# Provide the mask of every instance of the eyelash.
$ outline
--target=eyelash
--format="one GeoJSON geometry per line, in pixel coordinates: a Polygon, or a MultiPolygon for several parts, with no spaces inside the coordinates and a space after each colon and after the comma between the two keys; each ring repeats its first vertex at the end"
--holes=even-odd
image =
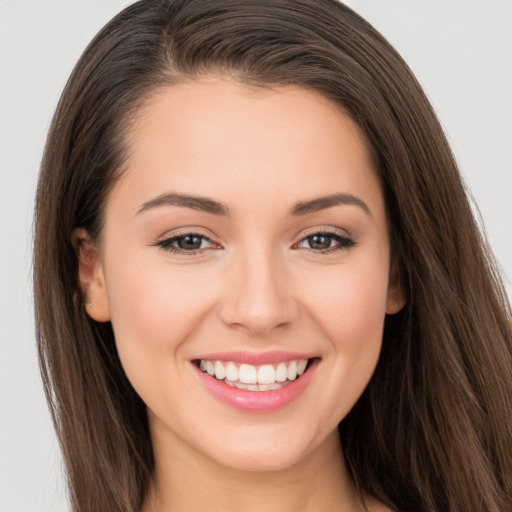
{"type": "Polygon", "coordinates": [[[199,253],[203,253],[206,249],[189,250],[184,250],[172,245],[174,243],[178,241],[187,237],[199,237],[201,241],[205,241],[209,242],[214,245],[218,245],[205,235],[200,233],[192,232],[186,232],[175,235],[169,238],[164,239],[157,242],[154,245],[160,248],[173,254],[177,254],[182,255],[191,256],[195,255],[199,253]]]}
{"type": "MultiPolygon", "coordinates": [[[[311,248],[304,248],[309,254],[318,255],[328,254],[342,250],[347,250],[355,246],[356,242],[348,236],[326,230],[322,230],[309,233],[292,246],[295,248],[300,244],[315,236],[325,236],[337,242],[337,245],[320,250],[316,250],[311,248]]],[[[192,256],[203,253],[210,248],[197,249],[188,251],[172,245],[182,239],[189,237],[197,237],[214,245],[218,245],[209,238],[201,233],[191,232],[186,232],[158,241],[154,245],[173,254],[192,256]]]]}
{"type": "Polygon", "coordinates": [[[321,250],[317,250],[310,248],[305,248],[309,254],[318,255],[330,254],[342,250],[347,250],[355,246],[356,242],[349,236],[327,230],[319,230],[306,234],[298,243],[294,244],[294,248],[311,238],[317,236],[326,236],[338,244],[321,250]]]}

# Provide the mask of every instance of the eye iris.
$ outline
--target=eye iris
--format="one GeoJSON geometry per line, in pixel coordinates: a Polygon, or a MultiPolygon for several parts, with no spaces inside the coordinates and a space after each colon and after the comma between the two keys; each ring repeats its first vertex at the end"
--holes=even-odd
{"type": "Polygon", "coordinates": [[[182,249],[187,250],[195,250],[200,249],[202,241],[202,237],[195,235],[188,235],[179,238],[177,242],[178,242],[178,246],[182,249]]]}
{"type": "Polygon", "coordinates": [[[320,250],[324,249],[328,249],[331,245],[332,240],[330,236],[325,234],[316,234],[308,237],[308,242],[311,248],[320,250]]]}

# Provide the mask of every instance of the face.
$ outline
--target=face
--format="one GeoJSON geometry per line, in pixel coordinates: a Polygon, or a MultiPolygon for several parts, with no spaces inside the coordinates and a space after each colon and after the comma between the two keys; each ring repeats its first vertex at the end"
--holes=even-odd
{"type": "Polygon", "coordinates": [[[390,247],[383,195],[359,129],[346,115],[318,94],[297,88],[255,91],[230,81],[215,80],[182,84],[158,90],[146,103],[128,134],[129,156],[125,172],[109,196],[100,243],[80,262],[80,275],[93,306],[88,311],[95,320],[112,322],[120,358],[129,380],[147,405],[153,442],[173,453],[194,453],[231,468],[257,470],[281,469],[297,463],[336,438],[336,428],[360,396],[374,371],[379,356],[385,314],[396,312],[403,303],[399,287],[390,276],[390,247]]]}

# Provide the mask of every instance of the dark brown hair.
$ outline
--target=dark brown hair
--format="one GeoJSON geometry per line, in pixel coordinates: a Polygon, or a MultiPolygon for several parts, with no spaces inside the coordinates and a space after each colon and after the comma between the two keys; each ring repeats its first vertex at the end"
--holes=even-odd
{"type": "Polygon", "coordinates": [[[103,207],[113,184],[119,179],[127,152],[123,137],[140,105],[157,87],[218,73],[247,84],[266,87],[291,84],[319,92],[342,107],[359,125],[372,152],[385,195],[393,243],[409,298],[403,312],[386,318],[382,354],[377,368],[364,394],[338,427],[346,459],[355,483],[397,511],[503,511],[512,509],[512,349],[511,312],[495,263],[475,221],[456,164],[432,108],[406,64],[378,32],[350,9],[334,0],[144,0],[125,9],[102,29],[85,51],[67,83],[53,119],[42,164],[36,203],[34,271],[35,307],[41,369],[47,396],[64,456],[73,511],[139,511],[153,473],[153,457],[145,406],[129,383],[120,364],[110,323],[96,323],[87,316],[78,279],[77,257],[70,241],[73,228],[83,227],[95,238],[101,233],[103,207]]]}

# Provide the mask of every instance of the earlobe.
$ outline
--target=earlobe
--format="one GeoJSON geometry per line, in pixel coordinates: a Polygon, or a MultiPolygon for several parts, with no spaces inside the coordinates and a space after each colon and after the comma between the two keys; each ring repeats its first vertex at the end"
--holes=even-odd
{"type": "Polygon", "coordinates": [[[82,228],[76,228],[72,234],[71,241],[76,253],[78,260],[78,276],[87,314],[96,321],[101,322],[110,321],[110,306],[101,259],[96,246],[91,240],[87,231],[82,228]]]}
{"type": "Polygon", "coordinates": [[[386,314],[392,315],[397,313],[403,309],[407,301],[406,293],[403,284],[398,267],[396,263],[392,265],[389,277],[386,310],[386,314]]]}

